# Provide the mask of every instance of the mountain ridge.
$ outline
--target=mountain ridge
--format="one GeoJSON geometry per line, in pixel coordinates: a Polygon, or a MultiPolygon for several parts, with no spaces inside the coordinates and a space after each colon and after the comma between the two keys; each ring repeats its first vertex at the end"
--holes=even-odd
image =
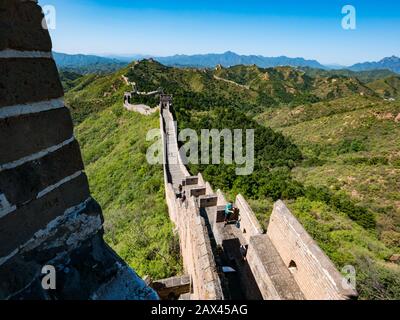
{"type": "Polygon", "coordinates": [[[53,57],[56,63],[58,68],[71,72],[83,74],[96,72],[97,73],[103,73],[114,72],[123,67],[128,63],[115,59],[95,55],[73,54],[68,54],[56,52],[53,51],[53,57]]]}
{"type": "Polygon", "coordinates": [[[127,65],[129,62],[139,60],[151,58],[167,66],[180,67],[213,68],[217,66],[230,67],[238,65],[244,65],[248,66],[255,65],[261,68],[267,68],[283,66],[318,69],[328,71],[340,71],[347,70],[355,72],[362,72],[376,70],[388,70],[395,73],[400,74],[400,58],[396,56],[386,57],[379,61],[371,62],[362,62],[354,64],[350,66],[341,66],[325,65],[315,60],[306,59],[301,57],[288,57],[283,55],[275,57],[268,57],[260,55],[240,55],[231,51],[227,51],[223,53],[215,53],[190,55],[180,54],[162,57],[149,55],[134,55],[130,56],[126,55],[122,56],[114,55],[108,56],[76,54],[69,54],[53,52],[53,55],[58,67],[72,72],[85,73],[97,72],[102,73],[113,72],[127,65]]]}
{"type": "Polygon", "coordinates": [[[260,55],[240,55],[231,51],[227,51],[221,54],[216,53],[189,55],[175,55],[167,57],[154,57],[154,59],[162,63],[170,66],[174,66],[178,65],[191,67],[195,66],[200,67],[213,67],[220,65],[227,67],[238,65],[255,65],[266,68],[267,67],[285,66],[287,65],[297,67],[309,66],[315,68],[327,68],[315,60],[309,60],[299,57],[292,58],[287,56],[267,57],[260,55]]]}
{"type": "Polygon", "coordinates": [[[365,71],[377,69],[387,69],[397,73],[400,73],[400,58],[394,55],[393,55],[389,57],[386,57],[378,61],[358,63],[351,66],[347,69],[354,71],[365,71]]]}

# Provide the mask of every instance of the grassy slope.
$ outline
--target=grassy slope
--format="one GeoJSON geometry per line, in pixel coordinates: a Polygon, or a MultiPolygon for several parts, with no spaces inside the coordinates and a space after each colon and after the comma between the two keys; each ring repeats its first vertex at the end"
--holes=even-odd
{"type": "Polygon", "coordinates": [[[400,188],[400,156],[398,152],[400,145],[398,138],[400,134],[400,124],[394,120],[400,112],[400,104],[395,102],[385,102],[379,99],[371,98],[351,97],[330,102],[298,107],[294,109],[282,109],[264,114],[259,118],[266,123],[292,137],[298,146],[300,146],[304,154],[314,161],[314,165],[296,168],[296,175],[307,183],[316,184],[320,182],[337,190],[341,189],[347,191],[357,201],[372,208],[377,212],[388,213],[382,217],[382,225],[385,220],[392,218],[388,226],[380,226],[385,230],[398,226],[396,231],[400,232],[400,188]]]}
{"type": "Polygon", "coordinates": [[[258,117],[259,121],[276,129],[291,137],[300,148],[309,160],[293,170],[294,176],[306,185],[329,187],[334,192],[344,192],[351,196],[354,201],[376,213],[378,225],[376,231],[366,231],[340,213],[320,202],[302,198],[288,202],[291,208],[324,250],[339,267],[349,263],[357,266],[360,293],[363,298],[399,298],[399,285],[400,267],[386,261],[392,254],[400,252],[400,159],[399,148],[400,124],[393,119],[400,113],[400,103],[382,101],[381,99],[355,96],[327,102],[269,111],[258,117]]]}
{"type": "Polygon", "coordinates": [[[315,68],[303,67],[305,68],[300,68],[308,75],[314,78],[317,77],[327,77],[338,76],[351,77],[359,79],[362,83],[368,83],[377,80],[396,75],[396,73],[386,69],[365,71],[361,71],[357,72],[348,70],[347,69],[331,70],[313,69],[315,68]]]}
{"type": "Polygon", "coordinates": [[[127,88],[120,79],[120,74],[126,72],[126,69],[114,75],[103,77],[91,82],[80,91],[78,87],[68,92],[66,96],[67,103],[71,106],[76,123],[75,132],[80,143],[93,197],[101,204],[105,218],[105,239],[116,251],[124,259],[142,276],[149,275],[155,278],[162,278],[171,276],[181,272],[178,240],[173,234],[173,228],[165,206],[162,167],[148,165],[145,156],[147,149],[151,142],[145,142],[146,133],[150,129],[159,127],[158,113],[148,117],[124,110],[122,106],[122,94],[127,88]],[[93,101],[100,101],[98,108],[93,101]]]}
{"type": "Polygon", "coordinates": [[[399,98],[400,96],[400,76],[392,76],[382,79],[378,79],[368,84],[368,88],[369,87],[375,91],[383,97],[388,98],[399,98]]]}

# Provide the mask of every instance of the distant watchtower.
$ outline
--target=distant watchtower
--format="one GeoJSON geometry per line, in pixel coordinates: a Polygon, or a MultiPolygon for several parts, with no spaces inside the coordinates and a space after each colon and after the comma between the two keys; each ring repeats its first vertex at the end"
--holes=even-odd
{"type": "Polygon", "coordinates": [[[130,104],[131,102],[132,97],[132,93],[130,92],[125,92],[124,95],[124,104],[130,104]]]}
{"type": "Polygon", "coordinates": [[[172,104],[172,97],[171,95],[161,94],[160,97],[160,108],[162,109],[164,108],[169,109],[172,104]]]}

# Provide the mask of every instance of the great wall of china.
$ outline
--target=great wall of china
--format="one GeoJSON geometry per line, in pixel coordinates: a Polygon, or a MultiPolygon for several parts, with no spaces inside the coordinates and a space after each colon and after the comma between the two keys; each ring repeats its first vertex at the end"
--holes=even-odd
{"type": "MultiPolygon", "coordinates": [[[[37,1],[19,0],[5,0],[0,2],[0,19],[3,23],[0,42],[0,149],[8,151],[0,153],[0,299],[158,299],[157,294],[120,258],[103,241],[103,220],[101,208],[91,197],[78,144],[73,135],[73,127],[69,110],[64,105],[62,88],[51,52],[52,46],[48,31],[42,28],[43,15],[37,1]],[[42,288],[43,266],[54,266],[57,272],[57,289],[49,291],[42,288]]],[[[192,177],[184,165],[178,150],[177,129],[171,110],[171,97],[161,94],[160,105],[160,126],[163,144],[165,194],[170,216],[179,235],[183,262],[186,275],[175,279],[160,281],[161,285],[182,288],[180,299],[347,299],[355,297],[357,293],[344,285],[344,278],[280,200],[275,204],[267,232],[263,231],[246,200],[239,194],[235,201],[241,212],[240,229],[235,225],[224,226],[221,217],[226,201],[221,191],[213,192],[211,185],[200,175],[192,177]],[[176,198],[176,188],[182,183],[188,196],[187,202],[183,203],[176,198]],[[243,261],[239,248],[241,244],[247,247],[247,260],[243,261]],[[223,266],[235,269],[235,273],[223,273],[223,266]]]]}
{"type": "Polygon", "coordinates": [[[183,298],[190,299],[269,299],[273,300],[298,299],[310,299],[314,300],[327,299],[338,300],[355,298],[357,294],[355,290],[351,289],[344,278],[288,209],[282,201],[275,202],[266,233],[261,227],[256,217],[244,197],[240,195],[236,196],[235,206],[240,209],[240,225],[231,224],[225,225],[223,216],[226,199],[221,191],[214,192],[211,186],[201,175],[191,176],[183,163],[178,144],[176,123],[171,112],[172,98],[167,95],[160,95],[160,124],[163,146],[165,191],[170,217],[176,227],[180,238],[181,250],[185,271],[191,278],[191,291],[183,298]],[[176,196],[180,184],[189,198],[184,204],[176,196]],[[241,245],[247,247],[247,256],[244,261],[240,250],[241,245]],[[229,267],[237,271],[232,273],[223,273],[223,267],[229,267]]]}

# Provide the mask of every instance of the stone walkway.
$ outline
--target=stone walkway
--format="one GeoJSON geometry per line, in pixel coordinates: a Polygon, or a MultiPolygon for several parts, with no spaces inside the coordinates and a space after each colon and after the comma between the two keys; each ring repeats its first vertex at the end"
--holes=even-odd
{"type": "Polygon", "coordinates": [[[134,105],[127,103],[125,103],[124,106],[125,109],[139,113],[143,115],[150,115],[158,111],[159,110],[158,106],[157,108],[152,108],[146,105],[142,104],[134,105]]]}
{"type": "Polygon", "coordinates": [[[227,83],[232,84],[244,89],[250,90],[250,86],[246,85],[243,85],[238,83],[231,80],[226,79],[219,77],[215,75],[214,74],[214,79],[221,81],[223,81],[227,83]]]}
{"type": "Polygon", "coordinates": [[[247,244],[239,228],[234,224],[225,225],[223,221],[217,221],[217,211],[222,209],[217,206],[217,195],[213,193],[207,193],[205,186],[199,183],[198,177],[191,177],[185,166],[179,162],[178,150],[177,133],[174,120],[168,109],[162,109],[162,116],[165,124],[167,156],[167,178],[177,192],[180,184],[184,185],[183,189],[186,193],[187,197],[195,196],[200,209],[201,214],[205,220],[214,253],[215,260],[216,264],[221,271],[223,267],[230,267],[237,271],[233,273],[225,273],[221,272],[221,282],[223,286],[224,295],[226,299],[262,299],[261,295],[255,282],[247,263],[243,261],[240,251],[240,246],[247,244]]]}
{"type": "Polygon", "coordinates": [[[172,181],[167,181],[172,183],[173,187],[177,190],[179,186],[185,178],[185,177],[190,175],[179,163],[179,159],[178,154],[179,151],[177,139],[177,133],[171,113],[167,110],[163,109],[162,115],[165,122],[166,137],[167,157],[167,165],[168,175],[172,181]]]}

